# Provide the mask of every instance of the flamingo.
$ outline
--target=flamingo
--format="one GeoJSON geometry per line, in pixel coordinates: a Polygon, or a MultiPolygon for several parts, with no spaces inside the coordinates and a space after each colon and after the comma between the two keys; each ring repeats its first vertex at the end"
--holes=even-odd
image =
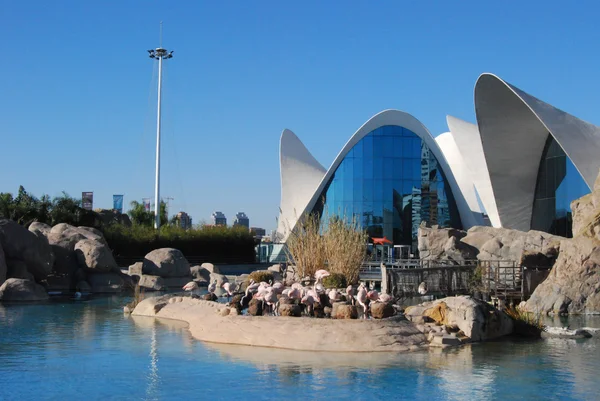
{"type": "Polygon", "coordinates": [[[276,293],[281,294],[284,290],[284,286],[281,282],[277,281],[273,284],[272,283],[272,288],[274,289],[276,293]]]}
{"type": "Polygon", "coordinates": [[[364,284],[361,283],[359,287],[357,292],[356,299],[360,306],[362,306],[364,311],[364,318],[366,319],[368,312],[367,307],[365,303],[367,299],[367,291],[364,285],[364,284]]]}
{"type": "Polygon", "coordinates": [[[346,289],[347,298],[349,298],[351,302],[352,305],[354,305],[354,297],[355,293],[354,289],[352,285],[349,285],[346,289]]]}
{"type": "Polygon", "coordinates": [[[323,269],[319,269],[321,270],[317,270],[314,275],[316,282],[321,282],[323,278],[330,276],[330,273],[327,271],[323,269]]]}
{"type": "Polygon", "coordinates": [[[378,302],[387,303],[388,303],[392,302],[393,298],[391,295],[387,294],[380,294],[379,297],[378,302]]]}
{"type": "Polygon", "coordinates": [[[181,288],[185,291],[189,291],[190,292],[190,296],[191,298],[192,294],[196,294],[197,291],[199,287],[198,284],[194,281],[190,281],[192,282],[189,282],[181,288]]]}
{"type": "Polygon", "coordinates": [[[289,291],[287,295],[288,297],[289,298],[293,300],[300,300],[303,298],[301,289],[295,288],[292,287],[289,291]]]}
{"type": "Polygon", "coordinates": [[[370,301],[374,302],[378,300],[379,299],[379,295],[378,291],[374,290],[371,290],[367,292],[367,297],[368,297],[370,301]]]}
{"type": "Polygon", "coordinates": [[[228,301],[229,303],[230,298],[233,294],[236,291],[237,287],[236,285],[228,282],[224,282],[221,287],[225,290],[227,294],[228,301]]]}
{"type": "Polygon", "coordinates": [[[276,314],[276,308],[272,307],[277,305],[278,301],[277,294],[274,288],[270,287],[272,288],[267,289],[267,290],[263,298],[263,302],[267,302],[266,303],[273,314],[276,314]]]}
{"type": "Polygon", "coordinates": [[[333,290],[329,291],[328,296],[332,304],[333,303],[339,301],[341,297],[341,294],[335,289],[331,289],[333,290]]]}
{"type": "Polygon", "coordinates": [[[307,314],[309,315],[313,314],[314,309],[314,304],[316,300],[312,295],[311,290],[301,299],[301,303],[307,306],[307,314]]]}
{"type": "Polygon", "coordinates": [[[426,282],[421,282],[418,288],[418,293],[421,295],[425,295],[427,292],[428,291],[427,284],[426,282]]]}

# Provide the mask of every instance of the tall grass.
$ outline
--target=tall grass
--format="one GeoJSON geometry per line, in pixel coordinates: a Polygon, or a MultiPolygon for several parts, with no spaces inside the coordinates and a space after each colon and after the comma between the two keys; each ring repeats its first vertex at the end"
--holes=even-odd
{"type": "Polygon", "coordinates": [[[504,312],[514,321],[514,334],[521,336],[539,338],[543,330],[545,332],[546,326],[542,323],[542,319],[541,315],[527,312],[513,306],[509,306],[504,312]]]}
{"type": "Polygon", "coordinates": [[[348,283],[357,283],[359,276],[359,272],[366,254],[368,235],[365,230],[361,230],[358,223],[354,217],[349,221],[343,218],[331,217],[323,234],[323,239],[328,268],[331,273],[338,273],[343,275],[348,283]]]}
{"type": "Polygon", "coordinates": [[[320,232],[320,220],[318,215],[314,214],[309,214],[298,220],[293,230],[291,230],[286,243],[286,251],[288,259],[292,260],[296,267],[296,271],[300,278],[308,276],[313,276],[316,271],[325,267],[325,247],[320,232]]]}

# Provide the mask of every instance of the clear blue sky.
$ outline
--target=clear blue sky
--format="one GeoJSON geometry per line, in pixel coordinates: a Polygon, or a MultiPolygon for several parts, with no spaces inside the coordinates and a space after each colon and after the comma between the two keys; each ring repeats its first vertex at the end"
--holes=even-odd
{"type": "Polygon", "coordinates": [[[435,136],[446,131],[445,116],[449,114],[474,122],[473,85],[481,72],[492,72],[533,95],[583,119],[600,125],[599,106],[600,2],[376,1],[205,1],[0,1],[0,35],[3,45],[0,152],[0,192],[16,192],[20,184],[36,195],[58,195],[63,190],[76,197],[83,191],[95,191],[95,207],[111,208],[113,194],[125,194],[125,202],[153,196],[157,64],[150,61],[145,50],[159,46],[159,21],[164,21],[163,46],[175,50],[175,57],[165,63],[162,195],[173,197],[171,212],[187,210],[196,221],[208,220],[212,211],[221,210],[232,222],[235,212],[246,211],[253,226],[275,228],[280,196],[278,142],[282,129],[292,129],[327,168],[350,135],[375,113],[391,107],[405,111],[420,119],[435,136]]]}

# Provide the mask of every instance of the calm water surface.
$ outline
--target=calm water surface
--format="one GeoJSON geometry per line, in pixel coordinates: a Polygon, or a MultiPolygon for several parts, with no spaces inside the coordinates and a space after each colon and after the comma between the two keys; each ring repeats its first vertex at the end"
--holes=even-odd
{"type": "MultiPolygon", "coordinates": [[[[600,361],[599,340],[545,340],[533,342],[506,341],[471,345],[444,351],[429,351],[407,354],[344,354],[310,353],[237,346],[211,345],[193,340],[182,323],[123,316],[122,307],[129,299],[115,296],[97,298],[86,302],[64,301],[41,305],[0,305],[0,400],[70,399],[153,400],[206,399],[217,400],[260,399],[314,399],[397,400],[510,400],[515,399],[600,400],[600,361]]],[[[600,318],[590,318],[569,321],[572,327],[585,326],[600,327],[600,318]]]]}

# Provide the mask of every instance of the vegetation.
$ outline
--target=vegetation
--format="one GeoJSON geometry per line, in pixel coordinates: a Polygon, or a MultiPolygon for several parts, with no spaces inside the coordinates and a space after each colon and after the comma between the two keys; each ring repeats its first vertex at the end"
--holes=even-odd
{"type": "Polygon", "coordinates": [[[336,273],[342,275],[350,283],[357,283],[360,269],[365,258],[367,247],[368,235],[365,230],[360,230],[358,223],[354,217],[351,221],[334,216],[329,219],[328,225],[323,235],[323,240],[327,262],[330,273],[336,273]]]}
{"type": "Polygon", "coordinates": [[[324,242],[321,236],[320,229],[320,220],[318,215],[314,214],[310,214],[298,220],[296,226],[291,230],[286,243],[286,251],[289,259],[293,260],[296,267],[296,273],[302,278],[309,276],[313,276],[316,271],[324,267],[326,259],[324,242]]]}
{"type": "Polygon", "coordinates": [[[250,272],[249,278],[250,280],[254,280],[254,282],[258,283],[263,282],[267,282],[267,283],[272,280],[274,280],[274,276],[272,272],[267,270],[261,270],[259,271],[255,271],[251,273],[250,272]]]}
{"type": "Polygon", "coordinates": [[[344,274],[340,273],[331,273],[331,275],[323,279],[323,285],[327,288],[346,288],[347,284],[346,276],[344,274]]]}
{"type": "Polygon", "coordinates": [[[350,222],[344,218],[334,217],[330,218],[327,225],[321,231],[319,215],[311,214],[298,221],[288,238],[286,250],[288,254],[288,258],[294,262],[298,273],[300,277],[313,276],[316,271],[326,267],[330,272],[344,277],[346,283],[357,283],[360,268],[365,258],[368,238],[368,234],[359,228],[358,223],[353,218],[350,222]]]}
{"type": "Polygon", "coordinates": [[[545,326],[542,322],[542,316],[527,312],[513,306],[509,306],[504,312],[514,321],[514,334],[521,336],[527,337],[540,338],[542,331],[545,331],[545,326]]]}

